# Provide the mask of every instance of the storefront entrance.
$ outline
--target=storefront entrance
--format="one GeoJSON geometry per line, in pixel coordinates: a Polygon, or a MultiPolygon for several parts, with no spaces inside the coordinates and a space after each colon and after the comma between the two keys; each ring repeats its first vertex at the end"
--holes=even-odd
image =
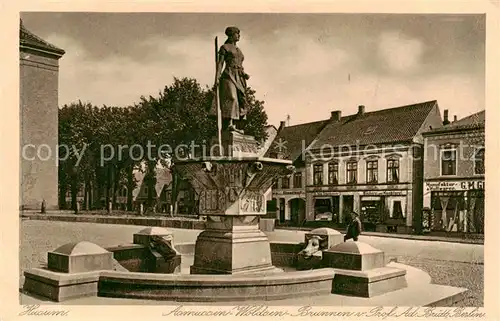
{"type": "Polygon", "coordinates": [[[379,222],[381,218],[382,206],[381,198],[376,196],[372,196],[368,197],[361,197],[361,212],[360,218],[363,225],[364,230],[369,231],[375,231],[377,222],[379,222]]]}
{"type": "Polygon", "coordinates": [[[281,198],[279,200],[279,219],[280,223],[284,223],[286,218],[285,217],[285,199],[281,198]]]}
{"type": "Polygon", "coordinates": [[[297,198],[290,200],[291,222],[293,226],[297,226],[302,225],[302,224],[305,219],[305,200],[300,198],[297,198]]]}

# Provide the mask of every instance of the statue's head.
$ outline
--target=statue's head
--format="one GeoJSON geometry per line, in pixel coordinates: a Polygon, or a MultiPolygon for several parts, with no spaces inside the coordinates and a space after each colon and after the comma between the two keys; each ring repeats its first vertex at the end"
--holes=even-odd
{"type": "Polygon", "coordinates": [[[228,38],[228,39],[237,40],[235,41],[239,40],[240,35],[240,31],[238,27],[232,26],[226,28],[225,33],[228,38]]]}

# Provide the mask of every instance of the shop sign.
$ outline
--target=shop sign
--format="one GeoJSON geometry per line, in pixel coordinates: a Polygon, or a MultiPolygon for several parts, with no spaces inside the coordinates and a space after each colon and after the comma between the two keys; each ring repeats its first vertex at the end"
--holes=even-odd
{"type": "Polygon", "coordinates": [[[315,191],[311,193],[315,196],[339,196],[342,195],[338,192],[322,191],[315,191]]]}
{"type": "Polygon", "coordinates": [[[430,182],[425,182],[427,191],[456,191],[479,190],[484,190],[484,180],[478,180],[476,181],[452,181],[430,182]]]}
{"type": "Polygon", "coordinates": [[[402,191],[366,191],[362,194],[364,195],[369,196],[406,196],[406,193],[402,191]]]}

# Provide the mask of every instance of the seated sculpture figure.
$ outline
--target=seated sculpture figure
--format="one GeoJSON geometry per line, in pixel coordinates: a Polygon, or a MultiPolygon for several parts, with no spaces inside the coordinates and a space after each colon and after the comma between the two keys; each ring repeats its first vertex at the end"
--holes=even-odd
{"type": "Polygon", "coordinates": [[[323,239],[321,236],[317,235],[312,235],[309,239],[307,244],[305,248],[298,253],[298,255],[303,257],[305,259],[310,259],[316,253],[322,250],[320,244],[323,239]]]}
{"type": "Polygon", "coordinates": [[[172,242],[173,241],[168,239],[163,236],[156,235],[152,235],[150,241],[150,248],[157,251],[159,253],[167,260],[179,254],[177,250],[173,247],[172,242]]]}

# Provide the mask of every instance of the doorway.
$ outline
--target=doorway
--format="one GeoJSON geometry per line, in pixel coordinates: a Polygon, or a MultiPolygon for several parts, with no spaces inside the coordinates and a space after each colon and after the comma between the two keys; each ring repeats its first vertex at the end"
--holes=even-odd
{"type": "Polygon", "coordinates": [[[290,200],[291,218],[291,224],[295,226],[299,226],[305,219],[305,200],[304,200],[300,198],[297,198],[290,200]]]}
{"type": "Polygon", "coordinates": [[[279,201],[279,219],[280,223],[284,223],[285,221],[285,200],[284,198],[280,198],[279,201]]]}

